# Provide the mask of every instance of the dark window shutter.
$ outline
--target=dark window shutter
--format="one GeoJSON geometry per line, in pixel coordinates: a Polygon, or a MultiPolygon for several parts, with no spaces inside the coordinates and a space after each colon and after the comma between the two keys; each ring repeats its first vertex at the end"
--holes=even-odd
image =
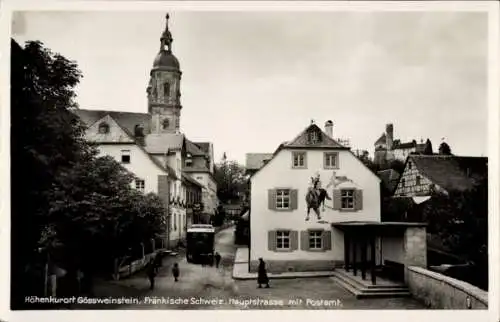
{"type": "Polygon", "coordinates": [[[331,232],[332,231],[325,230],[327,231],[323,231],[322,238],[323,245],[323,249],[324,251],[333,249],[332,248],[332,244],[331,237],[332,239],[331,232]]]}
{"type": "Polygon", "coordinates": [[[341,190],[333,190],[333,209],[336,210],[340,210],[342,206],[341,194],[341,190]]]}
{"type": "Polygon", "coordinates": [[[291,231],[290,234],[290,247],[292,251],[294,251],[298,249],[298,231],[291,231]]]}
{"type": "Polygon", "coordinates": [[[301,231],[300,234],[300,249],[304,251],[308,251],[309,249],[309,232],[307,231],[301,231]]]}
{"type": "Polygon", "coordinates": [[[268,250],[271,251],[276,251],[276,231],[272,230],[273,231],[268,231],[268,250]]]}
{"type": "Polygon", "coordinates": [[[362,190],[355,190],[355,210],[362,210],[363,208],[363,195],[362,190]]]}
{"type": "Polygon", "coordinates": [[[290,209],[293,210],[294,210],[298,208],[298,190],[296,189],[291,189],[290,192],[290,209]]]}
{"type": "Polygon", "coordinates": [[[268,192],[268,209],[273,210],[277,209],[276,208],[276,193],[275,189],[269,189],[268,192]]]}

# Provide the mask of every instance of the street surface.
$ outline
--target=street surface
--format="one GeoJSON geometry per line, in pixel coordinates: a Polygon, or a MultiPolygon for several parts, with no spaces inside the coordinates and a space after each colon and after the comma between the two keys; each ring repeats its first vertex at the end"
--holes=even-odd
{"type": "Polygon", "coordinates": [[[271,288],[257,288],[256,280],[232,280],[232,268],[236,247],[233,242],[234,227],[219,232],[216,236],[215,248],[222,256],[220,268],[187,263],[184,254],[180,254],[176,257],[168,257],[164,259],[163,265],[157,276],[154,290],[149,290],[149,282],[144,272],[137,273],[131,277],[118,281],[105,281],[97,284],[94,289],[95,297],[100,298],[112,297],[117,298],[125,297],[140,300],[139,304],[81,304],[73,308],[80,309],[179,309],[183,310],[204,309],[333,309],[426,309],[422,304],[411,298],[375,299],[358,299],[328,278],[279,279],[271,280],[271,288]],[[171,273],[171,266],[176,262],[180,265],[180,279],[175,283],[171,273]]]}

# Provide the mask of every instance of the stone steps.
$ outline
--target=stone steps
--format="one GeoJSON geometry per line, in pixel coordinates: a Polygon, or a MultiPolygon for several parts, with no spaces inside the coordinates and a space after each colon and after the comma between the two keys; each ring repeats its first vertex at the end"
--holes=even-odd
{"type": "Polygon", "coordinates": [[[379,285],[371,285],[371,280],[368,275],[366,282],[362,281],[346,272],[340,270],[336,270],[333,277],[330,278],[353,294],[358,298],[390,297],[407,297],[411,296],[409,289],[405,285],[396,283],[389,283],[385,280],[379,279],[379,285]]]}

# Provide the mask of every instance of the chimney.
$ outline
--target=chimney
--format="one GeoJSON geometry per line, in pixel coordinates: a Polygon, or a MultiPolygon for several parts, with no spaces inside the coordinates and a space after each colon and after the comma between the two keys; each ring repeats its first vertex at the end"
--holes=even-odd
{"type": "Polygon", "coordinates": [[[386,127],[386,142],[387,150],[392,150],[393,146],[393,124],[387,124],[386,127]]]}
{"type": "Polygon", "coordinates": [[[330,120],[328,120],[325,124],[325,132],[329,137],[333,139],[333,122],[330,120]]]}

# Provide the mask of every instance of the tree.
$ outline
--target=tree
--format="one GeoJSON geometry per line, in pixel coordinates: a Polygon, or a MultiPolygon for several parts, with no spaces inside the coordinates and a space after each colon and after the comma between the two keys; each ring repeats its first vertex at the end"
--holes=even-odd
{"type": "Polygon", "coordinates": [[[31,281],[23,274],[33,266],[33,259],[38,257],[42,227],[47,225],[47,214],[50,206],[48,196],[58,173],[71,166],[83,158],[93,153],[91,146],[83,142],[83,126],[69,109],[76,107],[74,88],[81,78],[81,74],[75,63],[43,47],[40,42],[28,42],[23,50],[13,39],[11,45],[11,203],[11,254],[12,290],[13,305],[16,300],[23,304],[22,292],[31,287],[31,281]]]}
{"type": "Polygon", "coordinates": [[[473,189],[468,191],[464,191],[452,192],[448,195],[435,195],[422,207],[422,213],[424,221],[428,223],[428,232],[433,235],[438,236],[449,252],[463,257],[474,264],[479,273],[473,275],[482,276],[486,276],[486,279],[470,281],[483,288],[487,286],[488,246],[488,187],[487,178],[484,181],[473,189]]]}
{"type": "Polygon", "coordinates": [[[445,142],[442,142],[439,147],[439,154],[442,155],[452,155],[451,149],[449,145],[445,142]]]}
{"type": "Polygon", "coordinates": [[[131,182],[135,177],[110,157],[96,157],[96,149],[84,140],[84,127],[70,109],[76,107],[73,90],[81,75],[75,64],[43,47],[40,42],[28,42],[24,49],[12,40],[11,82],[12,104],[12,132],[11,139],[12,189],[11,236],[12,308],[23,308],[25,295],[41,294],[35,286],[40,285],[39,274],[35,275],[38,266],[50,262],[55,262],[69,271],[79,268],[84,270],[87,276],[101,271],[110,273],[112,258],[125,254],[130,247],[149,240],[166,229],[165,209],[157,195],[145,195],[131,188],[131,182]]]}
{"type": "Polygon", "coordinates": [[[404,173],[405,163],[399,160],[396,159],[389,162],[388,169],[392,169],[400,174],[404,173]]]}
{"type": "Polygon", "coordinates": [[[431,141],[428,139],[427,139],[423,153],[425,155],[433,155],[433,150],[431,141]]]}
{"type": "Polygon", "coordinates": [[[370,159],[369,152],[366,150],[362,150],[361,152],[357,152],[355,155],[361,162],[371,170],[374,172],[375,172],[379,171],[380,167],[376,163],[375,164],[371,158],[370,159]]]}
{"type": "Polygon", "coordinates": [[[244,195],[247,185],[244,167],[239,164],[235,161],[228,161],[225,152],[222,160],[215,167],[215,180],[217,183],[218,188],[217,195],[220,201],[223,203],[234,201],[239,201],[240,196],[244,195]]]}

